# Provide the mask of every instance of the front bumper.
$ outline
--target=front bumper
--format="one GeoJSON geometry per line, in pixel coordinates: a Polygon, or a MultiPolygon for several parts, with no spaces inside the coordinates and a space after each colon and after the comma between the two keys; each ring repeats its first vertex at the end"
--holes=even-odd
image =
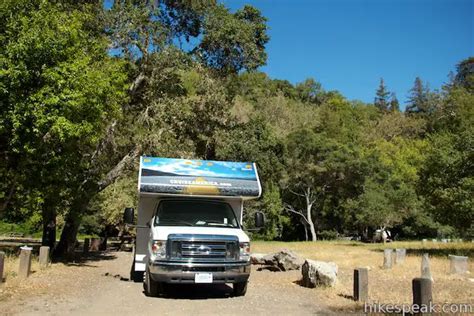
{"type": "Polygon", "coordinates": [[[198,272],[208,272],[213,274],[213,283],[236,283],[245,282],[248,280],[250,273],[250,262],[224,263],[189,263],[166,261],[155,261],[149,264],[150,276],[154,281],[168,283],[184,283],[193,284],[195,279],[195,274],[198,272]]]}

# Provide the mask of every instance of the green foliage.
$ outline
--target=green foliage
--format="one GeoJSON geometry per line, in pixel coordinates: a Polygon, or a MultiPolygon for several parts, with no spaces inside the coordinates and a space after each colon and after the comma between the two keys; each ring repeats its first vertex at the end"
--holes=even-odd
{"type": "Polygon", "coordinates": [[[198,47],[197,52],[199,57],[204,63],[212,68],[216,69],[222,74],[236,73],[242,70],[255,70],[260,66],[265,64],[267,56],[265,50],[265,46],[269,39],[267,33],[266,18],[261,15],[260,11],[255,8],[248,5],[232,14],[222,5],[217,5],[205,20],[203,37],[198,47]]]}
{"type": "Polygon", "coordinates": [[[455,79],[455,84],[458,86],[465,88],[468,92],[473,93],[474,91],[474,57],[470,57],[460,62],[457,66],[457,73],[455,79]]]}
{"type": "Polygon", "coordinates": [[[374,104],[378,109],[382,111],[386,111],[388,110],[390,106],[389,99],[390,93],[387,89],[384,82],[383,77],[382,79],[381,77],[379,86],[376,92],[376,96],[374,100],[374,104]]]}
{"type": "Polygon", "coordinates": [[[409,102],[405,110],[409,113],[425,113],[429,111],[430,104],[429,101],[429,90],[428,86],[423,84],[422,80],[418,77],[416,77],[414,85],[410,91],[409,102]]]}
{"type": "Polygon", "coordinates": [[[311,78],[295,85],[286,80],[272,79],[256,69],[266,63],[265,45],[269,42],[266,20],[257,9],[247,5],[233,13],[223,5],[211,1],[115,1],[111,10],[105,10],[100,3],[66,1],[62,2],[7,0],[0,3],[0,169],[3,181],[0,185],[0,231],[15,230],[27,233],[35,233],[51,221],[64,228],[61,240],[73,245],[77,234],[101,234],[112,227],[120,228],[123,207],[136,205],[136,159],[138,154],[256,162],[263,187],[263,197],[246,205],[245,226],[251,228],[254,211],[264,211],[267,220],[265,228],[253,237],[264,239],[303,239],[313,227],[303,218],[309,214],[316,234],[322,239],[332,239],[342,234],[354,234],[386,225],[403,237],[440,236],[472,236],[474,176],[473,157],[474,113],[472,57],[459,63],[453,82],[440,91],[431,92],[418,77],[409,96],[408,114],[401,112],[395,94],[389,92],[382,78],[373,106],[345,99],[338,91],[325,91],[320,83],[311,78]]]}

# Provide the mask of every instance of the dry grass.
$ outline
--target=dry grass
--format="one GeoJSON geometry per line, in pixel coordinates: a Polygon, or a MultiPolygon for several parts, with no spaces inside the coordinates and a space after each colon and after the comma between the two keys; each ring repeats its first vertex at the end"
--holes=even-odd
{"type": "Polygon", "coordinates": [[[19,258],[16,256],[6,256],[5,260],[4,275],[4,282],[0,286],[0,302],[8,298],[24,292],[28,292],[41,291],[44,286],[35,282],[30,282],[36,278],[40,275],[44,274],[48,270],[42,270],[40,267],[36,256],[32,256],[31,268],[31,272],[30,276],[27,281],[19,277],[18,278],[19,258]]]}
{"type": "Polygon", "coordinates": [[[465,303],[474,304],[474,278],[474,265],[472,261],[472,254],[474,250],[474,243],[444,243],[398,242],[387,244],[365,244],[354,242],[323,242],[254,242],[252,251],[258,253],[271,253],[286,248],[294,251],[305,258],[334,262],[339,266],[338,282],[335,288],[315,289],[315,296],[325,301],[331,309],[342,311],[360,310],[361,305],[352,301],[353,287],[353,269],[360,267],[369,267],[369,296],[371,301],[389,304],[412,304],[411,279],[420,276],[421,264],[421,253],[430,252],[431,272],[434,278],[433,291],[433,299],[435,303],[465,303]],[[469,269],[470,273],[462,275],[449,275],[449,262],[446,253],[459,254],[470,254],[469,269]],[[407,248],[407,256],[404,263],[396,266],[389,270],[382,269],[384,248],[407,248]]]}

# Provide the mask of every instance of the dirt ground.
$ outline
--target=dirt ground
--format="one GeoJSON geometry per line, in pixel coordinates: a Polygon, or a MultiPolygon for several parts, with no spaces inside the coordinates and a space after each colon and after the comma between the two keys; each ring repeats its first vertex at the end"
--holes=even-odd
{"type": "Polygon", "coordinates": [[[226,315],[280,315],[287,314],[310,315],[328,311],[323,303],[314,299],[312,290],[301,287],[293,282],[299,279],[300,275],[299,271],[278,274],[267,271],[252,271],[248,290],[245,297],[231,297],[231,287],[226,285],[217,286],[191,285],[170,287],[168,298],[152,298],[144,296],[142,284],[128,281],[132,254],[125,252],[111,252],[90,260],[72,265],[55,264],[52,268],[40,273],[34,273],[27,281],[30,285],[18,286],[16,292],[4,293],[3,299],[0,303],[0,315],[109,315],[113,313],[117,315],[190,315],[207,315],[211,314],[226,315]]]}
{"type": "MultiPolygon", "coordinates": [[[[448,274],[449,262],[442,251],[452,252],[459,248],[472,247],[471,243],[457,246],[437,245],[428,250],[413,244],[396,244],[392,247],[411,247],[414,252],[409,250],[405,263],[390,270],[382,270],[383,254],[379,251],[385,246],[324,243],[292,243],[254,242],[252,252],[269,253],[284,248],[292,249],[305,258],[336,262],[339,266],[338,281],[334,288],[306,289],[297,284],[302,275],[300,271],[281,272],[259,271],[253,266],[248,290],[245,297],[231,297],[231,286],[184,285],[169,287],[167,298],[151,298],[144,295],[141,283],[133,283],[128,280],[132,254],[128,252],[109,252],[92,255],[79,262],[66,264],[58,263],[43,271],[35,263],[32,268],[34,272],[26,281],[19,280],[15,275],[13,267],[18,265],[14,260],[7,261],[7,282],[0,286],[0,315],[61,315],[65,314],[80,315],[152,315],[206,315],[210,314],[229,315],[305,315],[362,312],[362,304],[352,301],[352,274],[355,267],[369,267],[369,295],[371,300],[383,303],[411,303],[411,279],[420,275],[420,252],[429,251],[433,253],[431,264],[434,279],[433,298],[436,303],[474,303],[474,277],[471,273],[461,276],[448,274]]],[[[473,265],[470,259],[469,270],[473,272],[473,265]]]]}

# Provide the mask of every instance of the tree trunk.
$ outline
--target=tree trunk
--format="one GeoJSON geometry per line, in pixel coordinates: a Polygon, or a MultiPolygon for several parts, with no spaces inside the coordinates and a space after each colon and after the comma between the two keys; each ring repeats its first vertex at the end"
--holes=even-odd
{"type": "Polygon", "coordinates": [[[69,257],[73,256],[76,243],[76,238],[83,214],[93,197],[113,183],[133,162],[136,157],[138,157],[141,149],[141,145],[136,145],[133,149],[122,158],[105,176],[101,181],[97,182],[86,180],[84,184],[79,189],[76,197],[73,201],[65,220],[65,225],[62,231],[59,243],[55,249],[54,254],[56,258],[66,255],[69,257]]]}
{"type": "Polygon", "coordinates": [[[43,227],[42,242],[42,246],[49,246],[52,251],[55,247],[56,239],[56,212],[55,205],[51,199],[46,198],[42,206],[43,227]]]}
{"type": "Polygon", "coordinates": [[[74,254],[78,229],[81,222],[81,215],[85,210],[89,202],[89,199],[79,198],[75,201],[74,201],[65,219],[65,225],[62,231],[59,243],[55,249],[54,254],[55,257],[59,257],[66,256],[70,259],[74,254]]]}
{"type": "Polygon", "coordinates": [[[308,233],[307,224],[306,222],[302,220],[301,223],[303,224],[305,235],[305,241],[306,241],[310,240],[308,238],[308,233]]]}
{"type": "Polygon", "coordinates": [[[308,188],[308,190],[306,194],[306,200],[307,212],[306,217],[308,221],[308,224],[310,228],[311,235],[312,241],[316,241],[317,239],[314,222],[312,216],[312,202],[310,202],[310,198],[311,194],[310,188],[308,188]]]}

